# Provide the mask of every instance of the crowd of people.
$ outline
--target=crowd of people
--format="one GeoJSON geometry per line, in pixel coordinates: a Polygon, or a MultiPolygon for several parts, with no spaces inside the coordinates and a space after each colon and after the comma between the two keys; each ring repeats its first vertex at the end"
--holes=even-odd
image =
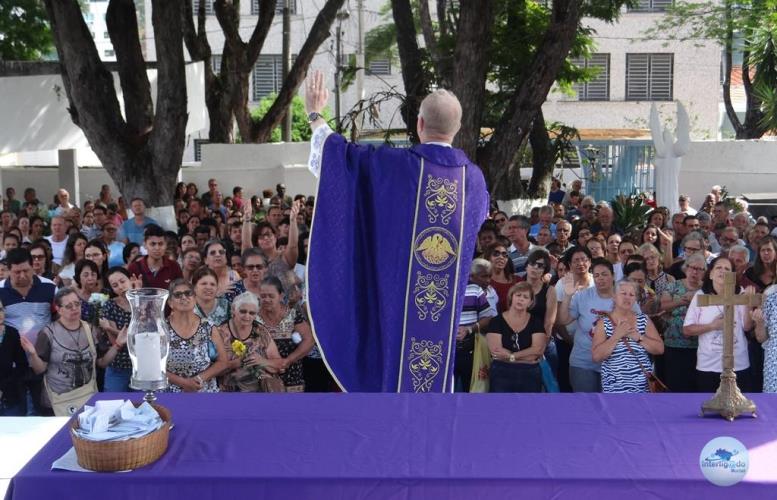
{"type": "Polygon", "coordinates": [[[2,238],[0,267],[0,415],[39,415],[66,414],[73,410],[72,401],[84,400],[98,391],[129,392],[132,367],[127,347],[127,328],[132,317],[126,292],[132,288],[151,287],[169,290],[167,324],[171,338],[167,369],[170,392],[260,391],[271,392],[329,391],[337,389],[314,344],[303,297],[307,242],[315,200],[302,195],[287,197],[283,183],[245,201],[241,187],[234,187],[231,198],[222,196],[216,179],[210,179],[206,193],[199,193],[196,184],[179,184],[174,201],[179,231],[165,230],[147,215],[143,199],[114,200],[109,186],[104,186],[96,199],[74,207],[65,188],[57,191],[52,205],[39,202],[34,189],[26,188],[23,201],[16,199],[14,188],[7,188],[0,219],[2,238]]]}
{"type": "Polygon", "coordinates": [[[745,391],[777,392],[777,294],[769,294],[777,276],[777,231],[772,220],[751,217],[745,201],[725,198],[719,185],[713,187],[699,211],[691,207],[689,197],[680,195],[678,213],[654,205],[642,225],[625,233],[617,224],[611,204],[583,194],[581,181],[574,181],[566,192],[559,181],[554,179],[548,203],[524,215],[494,211],[478,233],[478,254],[473,262],[457,337],[456,388],[463,391],[516,392],[562,391],[567,392],[648,392],[648,380],[656,376],[673,392],[715,392],[722,372],[723,306],[700,307],[696,298],[703,294],[723,294],[726,272],[736,272],[736,293],[766,293],[762,307],[736,306],[734,337],[734,366],[740,387],[745,391]]]}
{"type": "MultiPolygon", "coordinates": [[[[237,186],[230,197],[223,196],[214,178],[203,194],[194,183],[177,185],[175,203],[178,231],[166,231],[147,215],[143,199],[117,200],[105,185],[96,199],[74,207],[66,190],[59,189],[51,206],[38,200],[34,189],[27,188],[21,201],[9,187],[0,214],[2,245],[0,253],[0,415],[45,415],[65,413],[72,395],[130,391],[131,364],[126,344],[131,312],[125,293],[132,288],[155,287],[169,290],[167,325],[171,336],[168,370],[169,391],[319,392],[337,390],[315,345],[304,302],[306,252],[315,199],[301,195],[289,198],[282,184],[248,200],[237,186]]],[[[716,185],[698,212],[681,195],[678,214],[663,207],[653,208],[643,226],[626,234],[617,226],[612,206],[584,194],[579,180],[566,189],[555,178],[547,205],[532,209],[530,214],[508,214],[494,208],[480,230],[456,337],[455,386],[457,391],[520,392],[647,392],[649,373],[655,373],[674,392],[715,391],[721,371],[723,309],[697,305],[699,294],[722,294],[725,272],[735,270],[741,293],[764,293],[777,278],[777,244],[770,221],[751,218],[745,203],[729,204],[716,185]]],[[[747,391],[777,392],[777,294],[772,294],[756,310],[737,305],[734,342],[735,368],[740,386],[747,391]]]]}

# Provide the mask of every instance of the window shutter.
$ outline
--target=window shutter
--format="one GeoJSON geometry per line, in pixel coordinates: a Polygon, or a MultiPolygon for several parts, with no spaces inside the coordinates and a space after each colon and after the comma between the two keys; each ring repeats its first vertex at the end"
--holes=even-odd
{"type": "Polygon", "coordinates": [[[370,61],[368,67],[368,73],[374,75],[391,75],[391,68],[390,59],[374,59],[370,61]]]}
{"type": "Polygon", "coordinates": [[[672,100],[673,94],[673,54],[652,54],[650,62],[650,99],[655,101],[660,100],[672,100]]]}
{"type": "Polygon", "coordinates": [[[626,81],[626,100],[648,100],[649,96],[648,84],[649,72],[649,54],[627,54],[626,81]]]}
{"type": "Polygon", "coordinates": [[[605,53],[593,54],[590,59],[586,60],[579,58],[572,62],[578,66],[582,66],[586,68],[598,68],[599,71],[595,79],[589,82],[575,84],[574,89],[578,96],[578,100],[585,101],[604,101],[610,99],[609,93],[610,83],[610,54],[605,53]]]}

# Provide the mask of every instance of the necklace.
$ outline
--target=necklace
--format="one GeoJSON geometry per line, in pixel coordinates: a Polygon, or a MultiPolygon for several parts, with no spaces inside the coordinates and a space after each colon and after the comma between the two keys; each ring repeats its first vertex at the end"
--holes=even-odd
{"type": "Polygon", "coordinates": [[[240,338],[240,332],[236,325],[235,325],[233,320],[229,320],[228,327],[230,334],[233,338],[242,342],[246,341],[254,336],[254,329],[252,325],[250,330],[248,334],[245,338],[240,338]],[[234,329],[233,330],[233,325],[234,325],[234,329]]]}

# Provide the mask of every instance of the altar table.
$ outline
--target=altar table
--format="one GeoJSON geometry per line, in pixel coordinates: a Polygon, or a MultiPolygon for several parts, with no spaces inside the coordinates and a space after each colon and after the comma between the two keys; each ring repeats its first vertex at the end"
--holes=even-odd
{"type": "MultiPolygon", "coordinates": [[[[135,500],[149,498],[171,500],[306,499],[426,499],[441,498],[484,499],[521,498],[618,499],[659,498],[684,499],[777,498],[777,395],[752,394],[759,408],[758,419],[741,418],[732,423],[716,417],[699,418],[698,411],[707,394],[604,395],[600,394],[451,395],[369,394],[161,394],[158,401],[172,410],[174,424],[167,453],[155,464],[127,473],[84,473],[49,470],[52,462],[72,446],[65,427],[12,479],[6,500],[135,500]],[[749,450],[750,468],[742,483],[729,487],[718,487],[706,481],[699,467],[700,451],[710,439],[729,435],[743,442],[749,450]]],[[[118,395],[100,394],[99,399],[113,399],[118,395]]]]}

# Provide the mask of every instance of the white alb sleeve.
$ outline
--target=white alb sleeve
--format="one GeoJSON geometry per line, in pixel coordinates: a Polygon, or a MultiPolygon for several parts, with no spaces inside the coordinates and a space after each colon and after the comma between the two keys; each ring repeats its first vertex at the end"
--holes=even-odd
{"type": "Polygon", "coordinates": [[[318,178],[320,174],[322,155],[325,142],[329,135],[333,133],[332,129],[326,124],[324,124],[316,128],[311,137],[310,153],[308,167],[313,175],[318,178]]]}

